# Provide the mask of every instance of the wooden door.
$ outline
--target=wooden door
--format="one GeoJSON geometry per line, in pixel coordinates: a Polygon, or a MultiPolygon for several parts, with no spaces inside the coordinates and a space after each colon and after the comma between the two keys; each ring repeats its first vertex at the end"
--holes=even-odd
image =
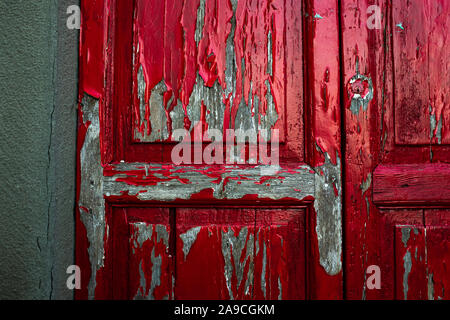
{"type": "MultiPolygon", "coordinates": [[[[255,0],[82,0],[82,21],[80,59],[80,106],[79,111],[77,240],[76,259],[82,273],[82,289],[76,294],[79,299],[339,299],[343,296],[342,202],[342,179],[339,36],[339,1],[255,0]],[[279,163],[268,165],[259,152],[253,164],[254,156],[234,157],[235,162],[209,164],[201,157],[212,145],[207,129],[216,129],[223,134],[230,129],[274,132],[266,139],[271,147],[279,137],[279,163]],[[182,164],[172,158],[180,144],[172,137],[177,129],[185,130],[194,136],[186,144],[192,151],[182,164]]],[[[264,139],[258,139],[256,144],[263,145],[264,139]]],[[[250,150],[251,142],[241,150],[250,150]]]]}
{"type": "Polygon", "coordinates": [[[450,119],[449,98],[450,78],[448,74],[450,62],[450,52],[447,40],[450,8],[448,0],[420,0],[370,1],[342,0],[341,4],[342,22],[342,70],[346,88],[344,92],[346,145],[345,150],[345,247],[346,297],[352,299],[450,299],[449,275],[450,207],[450,119]],[[371,274],[366,272],[370,265],[380,266],[382,288],[369,290],[365,282],[371,274]]]}

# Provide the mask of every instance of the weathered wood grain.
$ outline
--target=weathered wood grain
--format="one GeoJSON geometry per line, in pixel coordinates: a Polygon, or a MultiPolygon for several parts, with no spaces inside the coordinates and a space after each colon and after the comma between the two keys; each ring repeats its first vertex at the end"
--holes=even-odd
{"type": "Polygon", "coordinates": [[[450,165],[446,164],[424,164],[422,165],[402,165],[380,166],[374,171],[373,180],[373,200],[378,205],[403,205],[412,204],[435,205],[450,204],[450,165]]]}

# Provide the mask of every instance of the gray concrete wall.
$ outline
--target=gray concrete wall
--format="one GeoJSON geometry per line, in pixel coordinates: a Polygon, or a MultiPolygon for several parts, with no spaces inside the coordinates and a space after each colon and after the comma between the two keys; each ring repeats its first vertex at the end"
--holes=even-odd
{"type": "Polygon", "coordinates": [[[66,7],[79,1],[53,0],[30,1],[26,0],[1,0],[0,5],[0,202],[0,299],[73,299],[73,292],[66,288],[66,267],[74,263],[74,216],[75,194],[76,122],[78,31],[66,29],[66,7]]]}

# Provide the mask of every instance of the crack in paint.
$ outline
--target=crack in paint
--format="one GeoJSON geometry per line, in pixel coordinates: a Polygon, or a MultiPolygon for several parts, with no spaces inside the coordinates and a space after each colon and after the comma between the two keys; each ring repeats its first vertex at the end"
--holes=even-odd
{"type": "Polygon", "coordinates": [[[261,286],[264,296],[265,300],[267,298],[266,289],[266,275],[267,269],[266,271],[267,259],[267,247],[265,242],[264,241],[263,248],[263,261],[261,277],[261,286]]]}

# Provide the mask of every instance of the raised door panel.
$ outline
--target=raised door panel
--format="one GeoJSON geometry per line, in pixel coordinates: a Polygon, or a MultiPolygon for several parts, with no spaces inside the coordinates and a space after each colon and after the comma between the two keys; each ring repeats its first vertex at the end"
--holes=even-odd
{"type": "Polygon", "coordinates": [[[112,222],[108,226],[108,236],[113,244],[111,252],[107,252],[108,258],[107,262],[111,264],[113,285],[110,287],[112,299],[160,300],[167,299],[173,299],[173,249],[170,242],[172,237],[173,231],[171,224],[171,208],[120,207],[111,207],[112,222]]]}
{"type": "Polygon", "coordinates": [[[114,55],[115,63],[123,68],[116,73],[114,85],[117,89],[113,119],[117,126],[110,126],[122,144],[114,146],[117,161],[172,163],[171,152],[180,136],[174,134],[176,130],[186,130],[192,135],[191,141],[207,143],[212,140],[207,130],[218,130],[225,141],[228,130],[254,132],[269,141],[277,133],[280,144],[280,155],[283,162],[302,162],[304,158],[304,124],[302,60],[298,53],[302,51],[301,24],[294,26],[293,21],[301,12],[301,7],[289,1],[252,1],[248,0],[232,1],[223,0],[217,1],[139,0],[133,5],[122,5],[121,19],[116,22],[122,34],[114,40],[120,51],[114,55]],[[266,129],[267,135],[260,131],[266,129]]]}
{"type": "Polygon", "coordinates": [[[177,209],[177,236],[176,275],[175,298],[180,299],[295,299],[304,299],[306,291],[305,281],[306,277],[305,262],[305,210],[288,208],[246,209],[215,209],[198,208],[194,209],[177,209]]]}
{"type": "Polygon", "coordinates": [[[195,208],[183,209],[179,208],[177,212],[177,229],[176,280],[175,297],[180,300],[195,299],[251,299],[253,295],[253,281],[255,233],[255,214],[253,209],[229,209],[195,208]]]}

